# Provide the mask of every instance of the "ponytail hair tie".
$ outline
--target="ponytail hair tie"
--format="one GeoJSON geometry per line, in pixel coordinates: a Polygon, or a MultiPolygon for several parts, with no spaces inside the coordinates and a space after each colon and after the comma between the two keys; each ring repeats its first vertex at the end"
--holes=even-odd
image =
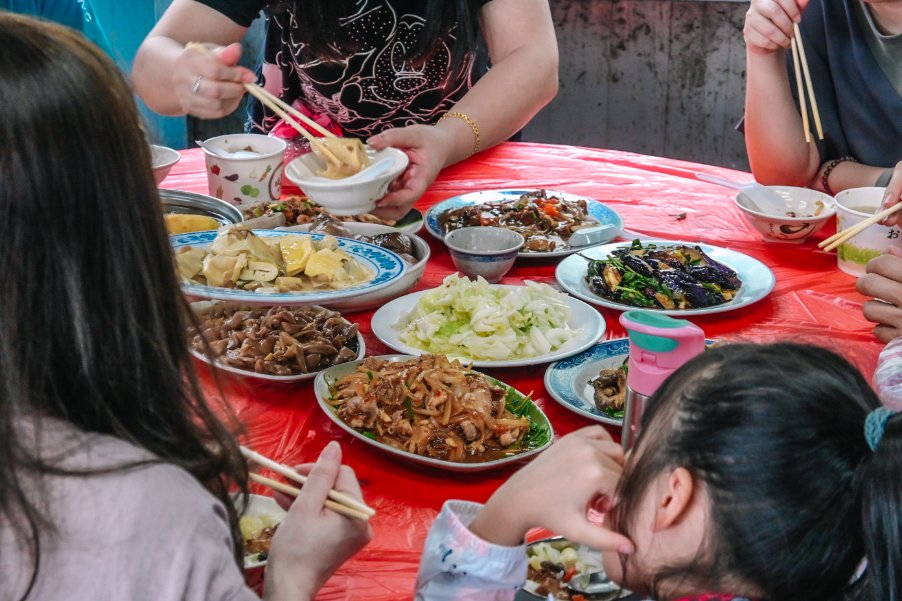
{"type": "Polygon", "coordinates": [[[875,451],[883,436],[887,422],[893,416],[902,412],[902,338],[896,338],[888,344],[880,354],[877,368],[874,375],[875,384],[882,406],[870,412],[865,420],[865,437],[871,450],[875,451]]]}

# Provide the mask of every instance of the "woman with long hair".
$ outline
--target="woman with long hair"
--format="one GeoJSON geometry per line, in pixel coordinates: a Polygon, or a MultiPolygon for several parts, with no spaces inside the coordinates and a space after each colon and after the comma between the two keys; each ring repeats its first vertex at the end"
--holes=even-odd
{"type": "MultiPolygon", "coordinates": [[[[300,0],[175,0],[139,49],[133,73],[136,88],[149,107],[164,114],[189,114],[206,119],[223,116],[235,110],[245,90],[242,84],[255,81],[255,74],[236,65],[242,51],[238,43],[263,8],[267,15],[266,41],[260,82],[273,93],[302,110],[332,121],[348,135],[367,140],[375,149],[393,145],[406,151],[411,161],[397,188],[378,203],[383,215],[402,215],[414,204],[441,169],[513,136],[552,98],[557,90],[558,52],[548,0],[331,0],[327,2],[300,0]],[[213,56],[185,46],[190,41],[209,43],[213,56]]],[[[260,110],[251,126],[269,132],[273,120],[260,110]]]]}
{"type": "MultiPolygon", "coordinates": [[[[64,27],[0,12],[0,268],[5,280],[0,299],[0,599],[254,599],[244,586],[234,493],[247,494],[247,468],[229,431],[237,424],[223,424],[203,397],[184,338],[191,312],[178,286],[146,142],[133,96],[114,64],[79,34],[64,27]]],[[[310,473],[315,483],[292,506],[274,540],[267,583],[267,598],[302,599],[310,596],[333,568],[368,540],[369,529],[323,509],[324,496],[333,485],[360,496],[354,474],[340,466],[340,450],[329,447],[310,473]]]]}

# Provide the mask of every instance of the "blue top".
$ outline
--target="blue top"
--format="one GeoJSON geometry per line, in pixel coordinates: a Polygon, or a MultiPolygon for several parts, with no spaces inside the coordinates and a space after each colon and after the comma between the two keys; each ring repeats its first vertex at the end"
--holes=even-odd
{"type": "Polygon", "coordinates": [[[7,10],[12,12],[37,16],[83,31],[84,27],[83,9],[79,0],[0,0],[0,10],[7,10]]]}
{"type": "MultiPolygon", "coordinates": [[[[852,156],[865,165],[892,167],[902,159],[902,99],[885,72],[881,68],[869,47],[867,33],[862,30],[852,3],[860,0],[812,0],[804,12],[800,25],[812,81],[826,140],[817,142],[822,163],[843,156],[852,156]]],[[[797,93],[791,54],[786,52],[794,97],[797,93]]],[[[814,134],[813,119],[810,125],[814,134]]]]}

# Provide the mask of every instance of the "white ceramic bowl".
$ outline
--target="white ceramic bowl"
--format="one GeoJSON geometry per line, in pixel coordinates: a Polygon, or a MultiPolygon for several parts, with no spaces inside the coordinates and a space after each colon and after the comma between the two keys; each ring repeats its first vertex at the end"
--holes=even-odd
{"type": "Polygon", "coordinates": [[[391,160],[391,165],[385,170],[379,170],[371,177],[350,176],[355,179],[349,183],[342,179],[331,179],[318,176],[316,172],[325,168],[325,162],[313,152],[307,153],[294,159],[286,166],[285,175],[302,189],[304,193],[334,215],[352,215],[368,213],[374,209],[376,201],[386,195],[390,183],[406,169],[410,158],[403,151],[393,148],[388,148],[378,151],[366,146],[366,150],[372,164],[384,159],[391,160]]]}
{"type": "Polygon", "coordinates": [[[164,180],[171,170],[174,165],[180,160],[180,155],[176,150],[164,146],[154,145],[150,145],[152,158],[152,165],[155,182],[158,186],[164,180]]]}
{"type": "Polygon", "coordinates": [[[482,277],[490,283],[496,283],[509,271],[516,259],[519,250],[524,244],[524,237],[515,231],[491,226],[478,226],[457,229],[447,233],[444,238],[445,243],[449,250],[454,264],[461,273],[471,278],[482,277]]]}
{"type": "MultiPolygon", "coordinates": [[[[384,289],[354,297],[341,299],[325,304],[328,308],[343,312],[350,312],[366,310],[376,308],[397,297],[407,292],[415,286],[421,278],[431,254],[431,249],[428,243],[416,234],[405,233],[411,240],[413,247],[413,256],[418,260],[412,265],[408,265],[405,273],[400,279],[384,289]]],[[[397,233],[398,229],[390,226],[375,224],[352,222],[343,222],[343,226],[353,234],[358,234],[369,236],[386,233],[397,233]]],[[[277,229],[291,231],[309,231],[309,224],[277,229]]]]}
{"type": "Polygon", "coordinates": [[[736,204],[742,212],[747,222],[762,234],[766,241],[777,242],[802,243],[811,235],[820,230],[824,225],[836,212],[835,200],[827,194],[806,188],[783,186],[766,186],[784,199],[787,213],[794,212],[798,217],[792,217],[785,213],[781,215],[772,215],[749,208],[755,205],[744,192],[740,192],[735,199],[736,204]],[[820,213],[816,214],[820,207],[820,213]]]}
{"type": "MultiPolygon", "coordinates": [[[[887,227],[878,223],[868,227],[862,232],[848,240],[837,248],[837,257],[838,267],[842,272],[857,277],[865,274],[868,261],[880,255],[889,253],[892,246],[902,247],[902,239],[899,226],[887,227]]],[[[886,189],[881,187],[863,187],[844,190],[836,195],[837,215],[837,231],[841,232],[873,216],[881,205],[886,189]]]]}

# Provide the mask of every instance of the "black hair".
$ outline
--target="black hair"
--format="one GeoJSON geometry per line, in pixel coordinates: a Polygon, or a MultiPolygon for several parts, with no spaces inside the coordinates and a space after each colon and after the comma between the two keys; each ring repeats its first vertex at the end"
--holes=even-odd
{"type": "MultiPolygon", "coordinates": [[[[880,401],[860,373],[843,358],[823,348],[789,343],[768,345],[735,344],[712,349],[693,359],[668,379],[652,397],[641,423],[642,430],[617,492],[621,500],[612,517],[616,528],[628,535],[630,509],[642,498],[655,476],[678,467],[686,468],[710,500],[711,521],[698,557],[684,565],[670,566],[644,577],[655,594],[678,587],[759,596],[769,601],[815,601],[849,599],[899,601],[902,580],[897,573],[902,562],[902,419],[892,418],[877,452],[870,451],[863,433],[866,416],[880,401]],[[851,585],[857,567],[866,556],[868,564],[864,577],[851,585]]],[[[624,568],[633,569],[628,558],[624,558],[624,568]]]]}
{"type": "MultiPolygon", "coordinates": [[[[8,524],[24,552],[0,562],[31,560],[32,568],[27,598],[38,576],[42,543],[55,534],[54,517],[40,511],[45,476],[88,477],[94,472],[69,472],[39,453],[22,433],[22,419],[32,420],[38,433],[48,417],[64,420],[81,432],[111,435],[149,451],[160,460],[184,468],[225,504],[235,533],[238,523],[228,487],[235,486],[247,495],[247,468],[229,431],[208,406],[193,370],[184,334],[191,314],[178,286],[147,144],[132,93],[114,63],[72,29],[0,11],[0,173],[4,174],[0,191],[0,270],[5,280],[0,292],[0,523],[8,524]]],[[[235,537],[235,559],[240,562],[241,537],[235,537]]],[[[135,469],[134,463],[103,470],[135,469]]]]}
{"type": "MultiPolygon", "coordinates": [[[[478,0],[426,0],[422,5],[420,16],[424,18],[424,28],[417,38],[415,44],[408,48],[406,58],[416,65],[426,62],[444,41],[452,50],[452,71],[460,69],[467,55],[476,50],[480,36],[479,15],[482,3],[478,0]],[[451,36],[455,42],[450,43],[451,36]]],[[[327,2],[304,0],[278,0],[270,5],[268,11],[275,14],[290,6],[296,17],[292,24],[296,32],[296,38],[305,42],[301,53],[309,58],[320,58],[328,60],[339,60],[354,52],[353,40],[335,40],[341,20],[355,14],[359,9],[359,0],[331,0],[327,2]]]]}

